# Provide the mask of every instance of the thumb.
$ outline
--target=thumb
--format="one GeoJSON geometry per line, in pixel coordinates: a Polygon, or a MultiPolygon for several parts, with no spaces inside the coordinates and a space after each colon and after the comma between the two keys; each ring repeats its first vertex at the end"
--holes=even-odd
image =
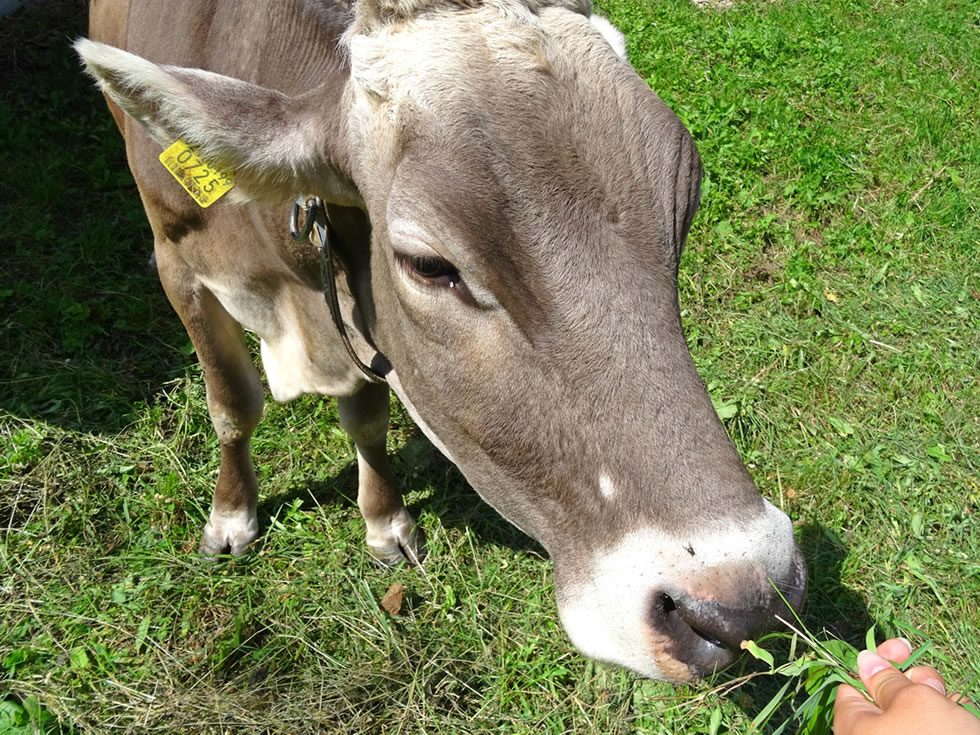
{"type": "Polygon", "coordinates": [[[878,708],[884,711],[888,709],[898,694],[904,689],[915,685],[905,674],[895,668],[885,659],[872,651],[863,651],[857,656],[858,672],[861,679],[878,708]]]}
{"type": "Polygon", "coordinates": [[[843,684],[838,687],[834,703],[833,730],[836,735],[849,735],[853,733],[859,733],[867,728],[864,723],[868,722],[881,715],[881,711],[862,694],[858,690],[847,684],[843,684]]]}

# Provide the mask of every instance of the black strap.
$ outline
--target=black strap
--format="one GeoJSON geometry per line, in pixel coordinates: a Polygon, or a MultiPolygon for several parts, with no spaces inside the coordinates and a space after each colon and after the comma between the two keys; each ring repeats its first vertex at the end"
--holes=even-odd
{"type": "Polygon", "coordinates": [[[297,229],[298,214],[301,204],[294,202],[290,220],[290,231],[293,238],[298,241],[309,241],[311,232],[315,228],[320,238],[320,259],[322,290],[336,328],[350,358],[368,381],[375,383],[387,383],[384,375],[362,361],[353,349],[341,312],[337,293],[330,234],[330,222],[325,205],[319,197],[308,199],[305,206],[305,219],[302,230],[297,229]]]}

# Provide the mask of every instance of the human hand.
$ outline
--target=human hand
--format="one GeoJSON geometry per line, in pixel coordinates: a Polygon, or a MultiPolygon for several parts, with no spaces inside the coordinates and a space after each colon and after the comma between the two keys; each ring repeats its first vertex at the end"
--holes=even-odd
{"type": "Polygon", "coordinates": [[[834,735],[920,735],[939,732],[943,735],[980,735],[980,719],[960,705],[961,698],[957,695],[946,695],[944,679],[934,668],[927,666],[914,666],[903,673],[890,665],[889,661],[900,663],[911,655],[911,646],[902,639],[889,639],[877,647],[877,654],[866,650],[858,656],[858,674],[875,703],[870,702],[852,686],[842,685],[838,688],[834,709],[834,735]]]}

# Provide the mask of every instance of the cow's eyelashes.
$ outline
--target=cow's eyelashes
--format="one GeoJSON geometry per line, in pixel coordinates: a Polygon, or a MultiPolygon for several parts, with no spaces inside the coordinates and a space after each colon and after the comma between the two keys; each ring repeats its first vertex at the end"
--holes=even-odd
{"type": "Polygon", "coordinates": [[[476,307],[480,306],[474,297],[459,271],[452,263],[438,256],[430,255],[420,255],[398,254],[397,258],[402,268],[412,280],[426,288],[440,289],[445,288],[450,290],[465,304],[476,307]]]}
{"type": "Polygon", "coordinates": [[[410,275],[426,284],[454,288],[458,286],[461,279],[459,272],[452,264],[441,258],[434,256],[413,255],[401,257],[403,265],[410,275]]]}
{"type": "Polygon", "coordinates": [[[441,258],[430,256],[414,256],[408,259],[410,267],[420,276],[427,279],[435,279],[444,277],[449,278],[458,277],[458,271],[449,263],[441,258]]]}

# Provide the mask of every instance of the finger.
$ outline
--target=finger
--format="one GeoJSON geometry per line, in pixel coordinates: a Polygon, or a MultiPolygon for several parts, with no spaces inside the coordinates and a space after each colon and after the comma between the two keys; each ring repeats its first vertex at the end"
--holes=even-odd
{"type": "Polygon", "coordinates": [[[877,647],[877,654],[889,661],[900,663],[904,661],[911,655],[912,649],[911,643],[907,640],[903,638],[893,638],[885,641],[877,647]]]}
{"type": "Polygon", "coordinates": [[[882,712],[862,694],[852,686],[844,684],[838,687],[834,703],[834,735],[852,735],[867,729],[867,724],[874,718],[881,716],[882,712]]]}
{"type": "Polygon", "coordinates": [[[949,699],[955,703],[963,705],[969,705],[974,707],[976,706],[974,702],[961,693],[952,693],[948,695],[949,699]]]}
{"type": "Polygon", "coordinates": [[[917,684],[924,684],[931,687],[945,696],[946,690],[943,678],[935,668],[928,666],[918,666],[907,670],[905,674],[910,681],[917,684]]]}
{"type": "Polygon", "coordinates": [[[883,658],[875,653],[868,651],[862,651],[857,658],[859,675],[875,703],[882,710],[887,710],[898,694],[904,689],[915,685],[904,674],[893,667],[883,658]]]}

